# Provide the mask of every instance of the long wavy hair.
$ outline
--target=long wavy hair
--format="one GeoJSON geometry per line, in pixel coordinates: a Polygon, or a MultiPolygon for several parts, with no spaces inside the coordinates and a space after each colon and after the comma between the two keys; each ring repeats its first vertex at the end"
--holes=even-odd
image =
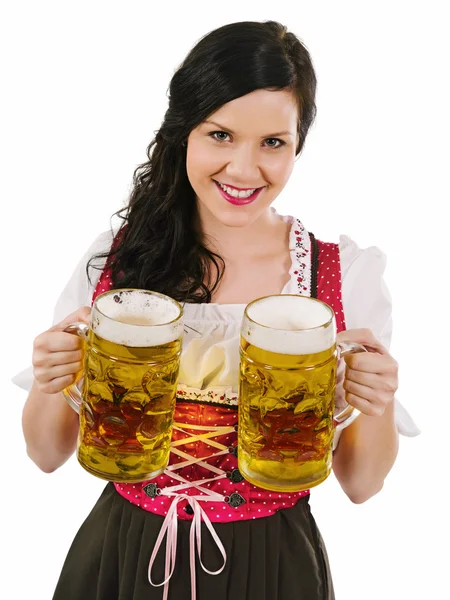
{"type": "Polygon", "coordinates": [[[107,259],[114,288],[129,287],[155,290],[182,302],[209,302],[223,275],[224,261],[205,246],[198,224],[196,198],[187,176],[186,163],[187,141],[190,132],[226,103],[259,89],[288,90],[295,94],[299,109],[299,143],[295,154],[300,154],[308,132],[316,113],[315,99],[316,77],[309,52],[296,36],[278,22],[241,22],[229,24],[210,32],[197,43],[174,74],[169,87],[169,105],[162,124],[147,149],[148,160],[134,171],[133,186],[128,205],[116,214],[124,221],[109,253],[93,256],[87,266],[95,268],[95,259],[107,259]]]}

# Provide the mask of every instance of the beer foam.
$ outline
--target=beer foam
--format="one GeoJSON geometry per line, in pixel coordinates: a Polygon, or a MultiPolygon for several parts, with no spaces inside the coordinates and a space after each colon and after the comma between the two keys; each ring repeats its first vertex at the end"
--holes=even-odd
{"type": "Polygon", "coordinates": [[[99,337],[117,344],[133,347],[152,347],[169,343],[179,338],[183,332],[183,319],[179,317],[182,312],[180,305],[169,297],[144,290],[117,290],[99,296],[94,305],[92,316],[92,329],[99,337]]]}
{"type": "Polygon", "coordinates": [[[245,340],[261,349],[276,353],[294,355],[300,355],[316,353],[329,349],[334,345],[336,338],[336,327],[333,310],[327,305],[308,297],[289,295],[279,295],[263,298],[252,303],[247,307],[243,322],[242,333],[245,340]]]}

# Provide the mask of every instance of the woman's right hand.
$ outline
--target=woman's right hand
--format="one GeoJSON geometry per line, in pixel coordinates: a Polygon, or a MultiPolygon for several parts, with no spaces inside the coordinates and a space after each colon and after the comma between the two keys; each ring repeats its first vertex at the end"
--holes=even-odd
{"type": "Polygon", "coordinates": [[[57,324],[34,339],[32,362],[37,387],[39,391],[49,394],[54,394],[62,391],[74,382],[77,374],[81,370],[83,357],[82,340],[78,336],[64,331],[67,326],[77,321],[89,324],[91,308],[87,307],[82,307],[57,324]]]}

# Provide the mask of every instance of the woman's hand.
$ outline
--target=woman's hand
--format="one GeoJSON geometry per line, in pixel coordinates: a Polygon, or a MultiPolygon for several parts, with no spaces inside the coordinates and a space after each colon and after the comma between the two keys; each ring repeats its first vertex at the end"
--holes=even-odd
{"type": "Polygon", "coordinates": [[[383,345],[377,340],[370,329],[353,329],[338,333],[337,342],[356,342],[365,346],[369,352],[362,352],[343,356],[345,363],[345,372],[343,382],[343,388],[346,402],[356,408],[362,413],[369,416],[382,416],[389,405],[393,403],[395,394],[398,388],[398,364],[383,345]]]}
{"type": "Polygon", "coordinates": [[[34,339],[32,362],[37,387],[39,391],[49,394],[55,394],[63,390],[74,382],[77,374],[81,370],[83,353],[82,348],[82,340],[76,335],[63,331],[69,324],[79,321],[89,324],[90,308],[82,307],[59,323],[41,334],[34,339]]]}

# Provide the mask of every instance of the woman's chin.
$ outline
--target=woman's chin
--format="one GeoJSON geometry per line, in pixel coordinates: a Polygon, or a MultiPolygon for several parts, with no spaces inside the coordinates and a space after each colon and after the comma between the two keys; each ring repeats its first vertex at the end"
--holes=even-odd
{"type": "Polygon", "coordinates": [[[262,207],[255,203],[240,206],[236,206],[226,203],[220,206],[216,204],[212,206],[198,199],[198,209],[200,217],[206,227],[211,223],[219,223],[225,226],[235,228],[245,227],[250,225],[256,221],[270,207],[266,206],[262,207]]]}
{"type": "Polygon", "coordinates": [[[253,223],[259,217],[259,212],[252,210],[241,210],[245,207],[240,207],[239,210],[217,210],[211,213],[214,220],[222,225],[233,228],[239,228],[247,226],[253,223]]]}

